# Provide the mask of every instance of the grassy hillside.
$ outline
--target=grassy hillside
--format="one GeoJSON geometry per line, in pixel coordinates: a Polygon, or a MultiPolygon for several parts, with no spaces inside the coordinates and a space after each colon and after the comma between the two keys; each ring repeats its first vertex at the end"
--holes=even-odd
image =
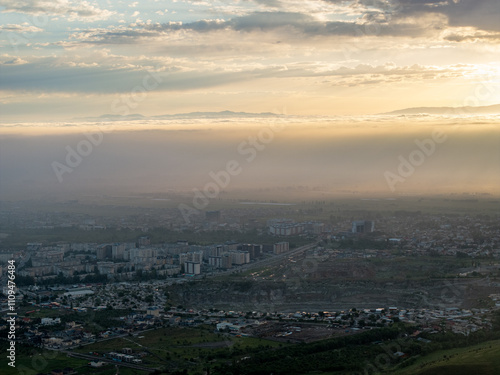
{"type": "Polygon", "coordinates": [[[445,350],[436,352],[417,360],[415,364],[403,369],[399,369],[389,372],[392,375],[468,375],[472,374],[481,375],[493,375],[500,374],[500,340],[490,341],[470,347],[464,348],[445,350]]]}

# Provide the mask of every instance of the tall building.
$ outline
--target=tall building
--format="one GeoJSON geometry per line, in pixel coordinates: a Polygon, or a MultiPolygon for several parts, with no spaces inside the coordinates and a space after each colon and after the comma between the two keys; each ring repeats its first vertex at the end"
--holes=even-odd
{"type": "Polygon", "coordinates": [[[178,255],[179,261],[179,265],[183,265],[184,263],[188,261],[188,257],[187,253],[181,253],[178,255]]]}
{"type": "Polygon", "coordinates": [[[112,255],[112,247],[111,245],[101,244],[103,245],[98,245],[96,250],[97,260],[100,260],[111,259],[112,255]]]}
{"type": "Polygon", "coordinates": [[[115,272],[115,268],[116,264],[112,262],[97,262],[97,266],[99,273],[105,275],[114,274],[115,272]]]}
{"type": "Polygon", "coordinates": [[[242,265],[250,262],[250,256],[249,252],[245,251],[232,251],[229,253],[231,256],[231,263],[235,265],[242,265]]]}
{"type": "Polygon", "coordinates": [[[64,258],[64,252],[62,251],[49,251],[45,253],[43,253],[43,257],[49,262],[51,263],[62,262],[64,258]]]}
{"type": "Polygon", "coordinates": [[[203,262],[203,251],[193,251],[187,253],[187,257],[188,261],[192,262],[201,263],[203,262]]]}
{"type": "Polygon", "coordinates": [[[222,268],[223,268],[227,269],[232,268],[232,258],[230,254],[226,253],[227,254],[223,254],[222,259],[222,268]]]}
{"type": "Polygon", "coordinates": [[[374,222],[372,221],[353,221],[352,224],[352,233],[358,234],[369,233],[373,232],[374,230],[374,222]]]}
{"type": "Polygon", "coordinates": [[[222,256],[210,256],[209,259],[209,265],[214,267],[217,268],[222,268],[222,256]]]}
{"type": "Polygon", "coordinates": [[[150,237],[148,236],[143,236],[138,239],[138,245],[139,247],[144,246],[149,246],[151,244],[150,237]]]}
{"type": "Polygon", "coordinates": [[[275,243],[273,247],[273,253],[276,254],[280,254],[288,251],[289,249],[289,243],[287,242],[278,242],[280,243],[275,243]]]}
{"type": "Polygon", "coordinates": [[[187,262],[184,263],[185,274],[191,274],[196,275],[201,273],[201,265],[200,263],[187,261],[187,262]]]}
{"type": "Polygon", "coordinates": [[[248,252],[251,260],[255,259],[261,256],[262,254],[262,245],[252,244],[241,244],[237,249],[241,251],[248,252]]]}
{"type": "Polygon", "coordinates": [[[308,222],[304,223],[304,230],[310,234],[317,235],[321,234],[324,230],[325,226],[324,223],[320,222],[308,222]]]}
{"type": "Polygon", "coordinates": [[[222,256],[223,250],[223,246],[221,245],[216,245],[216,246],[211,248],[210,251],[210,256],[215,256],[219,257],[222,256]]]}
{"type": "Polygon", "coordinates": [[[269,226],[269,233],[274,235],[281,236],[295,236],[304,233],[304,225],[299,223],[278,223],[269,226]]]}
{"type": "Polygon", "coordinates": [[[144,262],[151,259],[156,258],[157,254],[157,250],[150,248],[141,248],[139,249],[135,248],[137,249],[132,249],[128,250],[128,255],[127,259],[133,262],[144,262]]]}
{"type": "Polygon", "coordinates": [[[115,260],[122,260],[124,259],[125,249],[125,244],[121,243],[116,243],[112,245],[112,259],[115,260]]]}

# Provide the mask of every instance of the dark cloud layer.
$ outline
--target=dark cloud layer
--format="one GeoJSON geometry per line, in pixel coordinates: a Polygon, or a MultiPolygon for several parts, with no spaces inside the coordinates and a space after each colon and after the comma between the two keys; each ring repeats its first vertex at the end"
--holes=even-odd
{"type": "Polygon", "coordinates": [[[145,38],[156,37],[183,30],[199,33],[208,33],[222,30],[240,32],[282,32],[283,35],[292,32],[305,38],[314,37],[328,37],[343,36],[352,37],[375,36],[414,37],[428,35],[433,32],[439,32],[448,26],[465,26],[474,27],[479,30],[500,31],[500,2],[492,0],[393,0],[389,2],[368,0],[346,1],[324,0],[328,2],[355,7],[363,13],[357,20],[331,21],[321,20],[307,13],[287,11],[287,3],[273,3],[277,10],[255,12],[225,20],[201,20],[187,23],[139,24],[129,27],[112,30],[88,30],[80,34],[80,41],[86,43],[117,44],[136,43],[145,38]],[[428,16],[444,16],[448,21],[448,25],[429,21],[428,16]]]}
{"type": "Polygon", "coordinates": [[[118,28],[114,30],[90,29],[75,35],[76,39],[83,43],[108,44],[117,44],[138,43],[145,38],[149,38],[165,36],[171,33],[183,30],[199,33],[206,33],[224,30],[238,32],[275,32],[285,37],[291,32],[297,36],[308,37],[330,37],[341,36],[352,37],[375,36],[419,36],[427,33],[427,24],[417,25],[413,23],[401,21],[393,24],[387,22],[386,17],[378,18],[368,15],[363,22],[355,21],[320,21],[310,15],[294,12],[274,11],[272,12],[257,12],[223,21],[219,20],[203,20],[187,23],[141,24],[125,28],[118,28]]]}
{"type": "Polygon", "coordinates": [[[429,13],[444,14],[448,19],[449,26],[474,27],[481,30],[500,31],[500,2],[496,0],[402,0],[392,1],[397,9],[397,16],[416,16],[429,13]]]}

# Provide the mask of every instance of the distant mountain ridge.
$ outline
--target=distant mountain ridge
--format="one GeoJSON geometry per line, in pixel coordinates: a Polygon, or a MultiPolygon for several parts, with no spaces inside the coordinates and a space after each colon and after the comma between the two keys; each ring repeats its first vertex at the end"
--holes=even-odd
{"type": "Polygon", "coordinates": [[[382,113],[382,115],[406,115],[404,114],[413,115],[419,114],[442,115],[454,115],[467,114],[471,115],[490,114],[500,114],[500,104],[495,105],[483,106],[471,107],[473,106],[455,107],[422,107],[408,108],[385,113],[382,113]]]}
{"type": "Polygon", "coordinates": [[[152,116],[145,116],[141,114],[118,115],[116,114],[106,114],[96,117],[89,117],[77,118],[77,120],[96,121],[123,121],[146,120],[171,119],[208,118],[212,119],[219,118],[235,118],[233,117],[242,118],[269,117],[280,117],[286,115],[277,114],[269,112],[258,113],[236,112],[225,110],[227,111],[213,112],[195,112],[175,114],[171,114],[152,116]]]}
{"type": "MultiPolygon", "coordinates": [[[[87,117],[75,118],[75,120],[94,121],[127,121],[150,120],[194,119],[243,118],[257,118],[262,117],[267,118],[288,117],[288,115],[269,112],[254,113],[242,112],[237,112],[227,110],[216,112],[194,112],[174,114],[170,114],[151,116],[145,116],[139,113],[126,115],[112,114],[106,114],[96,117],[87,117]]],[[[485,106],[443,107],[418,107],[402,109],[378,114],[379,115],[417,115],[421,114],[436,115],[489,115],[496,114],[500,115],[500,104],[495,105],[485,106]]]]}

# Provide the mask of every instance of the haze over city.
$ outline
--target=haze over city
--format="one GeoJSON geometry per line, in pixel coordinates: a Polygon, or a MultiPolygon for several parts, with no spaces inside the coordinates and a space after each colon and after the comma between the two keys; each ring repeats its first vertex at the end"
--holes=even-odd
{"type": "MultiPolygon", "coordinates": [[[[40,135],[4,134],[0,165],[2,177],[0,184],[4,197],[16,199],[29,192],[36,195],[52,192],[77,195],[86,190],[108,194],[112,192],[149,193],[201,189],[212,180],[210,174],[225,170],[229,160],[239,163],[238,172],[220,189],[227,191],[300,186],[318,190],[317,195],[332,198],[346,192],[391,196],[410,194],[497,194],[500,175],[498,144],[500,137],[498,119],[490,117],[456,124],[456,119],[412,118],[393,119],[384,117],[347,120],[343,119],[302,119],[297,123],[284,119],[271,120],[262,118],[251,121],[226,121],[208,120],[193,124],[162,123],[149,130],[119,130],[104,132],[99,130],[121,126],[116,124],[78,126],[78,131],[67,133],[68,126],[61,129],[62,134],[40,135]],[[428,155],[419,150],[418,142],[428,148],[428,155]],[[436,131],[442,132],[438,143],[432,139],[436,131]],[[95,137],[95,145],[86,137],[95,137]],[[403,163],[404,172],[397,172],[403,163]]],[[[151,123],[145,122],[134,126],[151,127],[151,123]]]]}

